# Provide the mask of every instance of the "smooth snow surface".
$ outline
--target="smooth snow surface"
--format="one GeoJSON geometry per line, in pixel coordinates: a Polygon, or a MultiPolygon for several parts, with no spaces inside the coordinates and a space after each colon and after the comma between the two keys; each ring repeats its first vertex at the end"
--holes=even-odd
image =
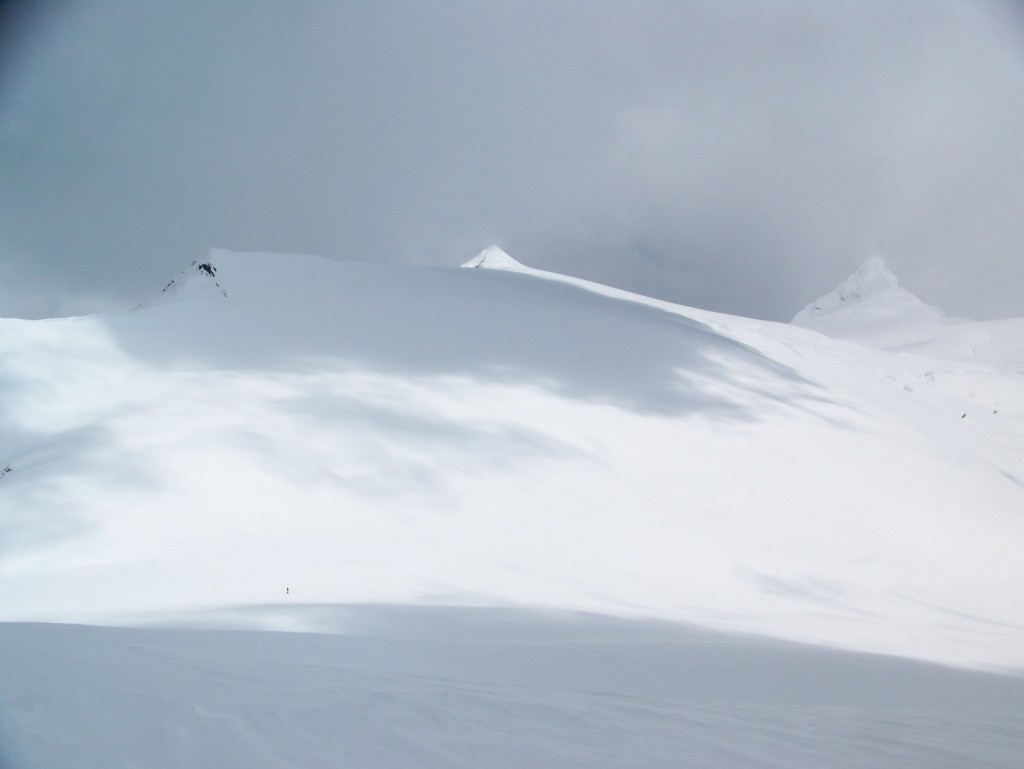
{"type": "Polygon", "coordinates": [[[216,250],[175,277],[149,304],[129,312],[49,321],[0,320],[0,620],[0,764],[9,767],[314,766],[1016,767],[1020,765],[1024,642],[1024,319],[979,323],[944,318],[906,293],[880,262],[873,262],[791,326],[694,310],[530,268],[492,247],[461,269],[421,269],[216,250]],[[33,621],[157,627],[145,630],[22,624],[33,621]],[[1003,676],[934,667],[922,661],[1003,672],[1003,676]]]}
{"type": "Polygon", "coordinates": [[[106,769],[116,766],[205,769],[434,767],[438,769],[650,767],[708,769],[763,767],[853,769],[1012,769],[1024,753],[1024,679],[948,669],[897,659],[832,651],[747,637],[733,637],[661,623],[615,620],[571,614],[520,611],[298,606],[253,608],[252,614],[313,621],[331,634],[96,628],[76,626],[0,624],[0,764],[7,769],[106,769]]]}
{"type": "MultiPolygon", "coordinates": [[[[149,306],[125,313],[63,320],[0,322],[2,465],[12,469],[0,478],[0,616],[8,620],[128,623],[165,614],[284,601],[538,606],[695,622],[711,627],[977,667],[1024,667],[1024,362],[961,357],[955,344],[926,356],[887,352],[783,325],[705,313],[538,271],[507,270],[491,249],[483,257],[499,270],[422,269],[218,251],[187,270],[149,306]]],[[[1021,321],[1007,321],[1000,338],[1020,340],[1021,321]]]]}

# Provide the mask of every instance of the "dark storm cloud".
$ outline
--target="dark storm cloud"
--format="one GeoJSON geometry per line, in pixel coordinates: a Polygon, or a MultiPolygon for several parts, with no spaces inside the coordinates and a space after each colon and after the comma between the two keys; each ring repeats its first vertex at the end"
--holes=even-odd
{"type": "Polygon", "coordinates": [[[877,251],[885,254],[910,289],[952,313],[978,316],[1024,315],[1024,29],[1013,5],[959,2],[510,3],[108,2],[44,4],[4,32],[0,102],[0,314],[41,315],[127,305],[144,298],[207,247],[309,252],[336,257],[454,265],[494,241],[527,263],[721,311],[785,319],[877,251]]]}

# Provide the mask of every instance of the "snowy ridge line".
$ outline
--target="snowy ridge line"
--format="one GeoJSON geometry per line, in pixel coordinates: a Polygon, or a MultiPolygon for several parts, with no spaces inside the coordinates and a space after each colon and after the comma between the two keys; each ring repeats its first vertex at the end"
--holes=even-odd
{"type": "Polygon", "coordinates": [[[769,321],[758,321],[687,306],[651,297],[580,278],[527,266],[516,260],[498,246],[490,246],[475,257],[461,265],[462,268],[484,269],[520,273],[577,287],[604,297],[626,301],[658,309],[688,318],[697,319],[715,327],[715,320],[738,322],[746,322],[756,327],[762,324],[773,324],[769,321]]]}

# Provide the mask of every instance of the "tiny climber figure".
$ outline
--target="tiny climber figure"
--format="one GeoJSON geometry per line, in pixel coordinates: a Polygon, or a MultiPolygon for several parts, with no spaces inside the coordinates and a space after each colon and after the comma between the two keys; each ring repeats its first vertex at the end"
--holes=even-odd
{"type": "Polygon", "coordinates": [[[290,592],[290,588],[288,587],[286,587],[286,594],[287,596],[290,592]]]}

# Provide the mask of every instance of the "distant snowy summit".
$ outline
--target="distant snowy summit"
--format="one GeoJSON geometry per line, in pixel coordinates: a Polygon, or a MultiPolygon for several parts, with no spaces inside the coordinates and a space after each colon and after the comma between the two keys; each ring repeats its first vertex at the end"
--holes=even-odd
{"type": "Polygon", "coordinates": [[[193,296],[198,292],[206,292],[215,293],[227,299],[228,295],[217,275],[218,269],[215,263],[220,256],[231,253],[223,249],[214,248],[209,250],[205,259],[192,261],[189,267],[183,270],[162,289],[162,294],[176,296],[186,292],[193,296]]]}
{"type": "Polygon", "coordinates": [[[461,265],[462,268],[485,269],[494,269],[520,271],[532,271],[529,267],[517,261],[498,246],[493,245],[480,252],[477,256],[461,265]]]}
{"type": "Polygon", "coordinates": [[[899,284],[897,277],[890,271],[882,257],[875,255],[863,263],[860,268],[839,285],[836,289],[809,304],[794,317],[792,322],[798,325],[807,325],[810,321],[839,313],[848,315],[854,313],[862,316],[896,318],[917,317],[942,317],[943,313],[938,309],[925,304],[899,284]]]}
{"type": "Polygon", "coordinates": [[[1008,360],[1020,360],[1020,345],[1013,340],[1016,323],[981,323],[961,318],[948,318],[940,309],[926,304],[900,285],[881,257],[873,256],[832,292],[821,297],[796,314],[791,323],[831,336],[887,350],[926,353],[938,358],[965,360],[988,356],[1008,360]]]}

